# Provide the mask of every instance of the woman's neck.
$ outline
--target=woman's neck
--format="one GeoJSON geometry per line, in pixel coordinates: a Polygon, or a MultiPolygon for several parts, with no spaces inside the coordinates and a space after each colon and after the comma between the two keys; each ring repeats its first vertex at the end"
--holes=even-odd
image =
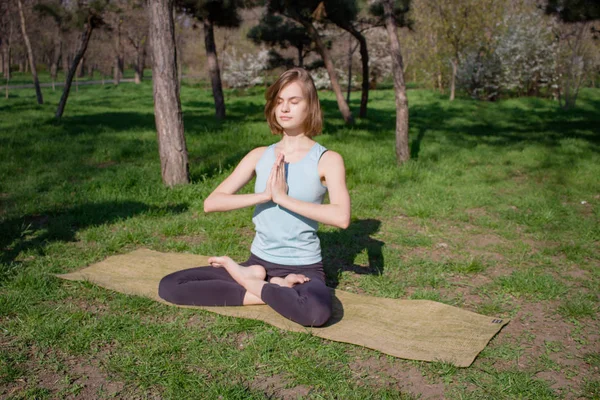
{"type": "Polygon", "coordinates": [[[314,143],[312,139],[308,137],[303,134],[293,135],[294,136],[289,135],[284,132],[282,138],[279,143],[280,148],[285,152],[292,152],[303,148],[314,143]]]}

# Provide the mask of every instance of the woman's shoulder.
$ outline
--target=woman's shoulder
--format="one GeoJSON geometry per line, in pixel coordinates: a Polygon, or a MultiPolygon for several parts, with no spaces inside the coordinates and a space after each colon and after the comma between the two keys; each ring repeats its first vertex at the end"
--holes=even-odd
{"type": "Polygon", "coordinates": [[[329,164],[333,163],[335,164],[339,163],[343,163],[343,157],[338,153],[332,150],[327,150],[321,155],[321,160],[325,163],[329,164]]]}
{"type": "Polygon", "coordinates": [[[265,152],[270,146],[262,146],[255,148],[248,153],[246,157],[257,160],[260,159],[265,152]]]}
{"type": "Polygon", "coordinates": [[[324,173],[330,170],[345,169],[343,157],[338,153],[332,150],[327,150],[323,152],[320,158],[318,166],[320,171],[324,173]]]}

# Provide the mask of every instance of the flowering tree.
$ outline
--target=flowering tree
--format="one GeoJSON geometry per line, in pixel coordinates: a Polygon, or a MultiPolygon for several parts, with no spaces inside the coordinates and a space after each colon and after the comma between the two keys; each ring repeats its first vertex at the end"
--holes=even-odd
{"type": "Polygon", "coordinates": [[[556,69],[557,43],[552,31],[554,24],[537,9],[529,9],[507,14],[499,24],[501,28],[496,36],[492,37],[488,45],[480,44],[478,48],[473,48],[462,54],[462,62],[457,75],[458,86],[464,89],[474,98],[494,100],[502,90],[514,91],[518,94],[539,95],[541,87],[551,87],[556,81],[556,69]]]}
{"type": "Polygon", "coordinates": [[[239,57],[234,47],[231,51],[223,55],[225,66],[223,76],[225,83],[230,87],[249,87],[264,84],[263,72],[267,69],[269,61],[269,51],[265,49],[261,49],[257,54],[244,54],[239,57]]]}
{"type": "Polygon", "coordinates": [[[546,13],[556,16],[561,23],[555,33],[559,41],[559,72],[560,76],[559,89],[559,101],[562,107],[566,109],[574,107],[576,102],[580,87],[586,74],[591,71],[597,71],[598,65],[594,65],[598,59],[594,56],[596,48],[592,42],[593,36],[598,33],[598,28],[593,26],[594,21],[600,20],[600,2],[593,0],[547,0],[546,13]]]}

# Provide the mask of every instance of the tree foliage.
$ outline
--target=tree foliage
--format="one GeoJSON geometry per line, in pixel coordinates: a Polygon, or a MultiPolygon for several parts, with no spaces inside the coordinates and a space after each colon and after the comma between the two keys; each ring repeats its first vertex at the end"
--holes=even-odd
{"type": "MultiPolygon", "coordinates": [[[[283,49],[290,47],[294,47],[298,55],[298,66],[304,66],[304,58],[313,50],[311,46],[312,40],[308,35],[305,28],[298,24],[277,15],[266,13],[261,19],[258,25],[254,26],[248,32],[246,36],[258,45],[266,44],[272,47],[277,46],[283,49]]],[[[273,68],[283,65],[288,65],[289,61],[284,58],[276,51],[272,49],[270,67],[273,68]]]]}

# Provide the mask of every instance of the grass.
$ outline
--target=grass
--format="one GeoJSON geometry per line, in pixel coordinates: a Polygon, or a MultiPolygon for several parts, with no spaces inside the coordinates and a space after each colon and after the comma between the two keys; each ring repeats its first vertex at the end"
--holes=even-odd
{"type": "MultiPolygon", "coordinates": [[[[353,214],[352,225],[344,231],[322,226],[320,232],[329,285],[374,296],[436,300],[495,317],[513,319],[468,369],[458,369],[449,364],[414,362],[383,356],[376,352],[299,333],[284,332],[260,322],[230,318],[196,310],[174,308],[145,299],[119,294],[85,283],[59,281],[52,274],[76,270],[108,256],[143,247],[164,251],[230,255],[240,261],[247,257],[253,229],[250,209],[205,216],[202,201],[251,148],[274,142],[262,117],[262,89],[226,91],[227,121],[216,122],[210,93],[194,85],[181,88],[192,184],[168,190],[161,184],[151,85],[83,86],[71,95],[62,121],[52,119],[60,93],[44,88],[45,105],[37,106],[33,90],[11,90],[9,99],[0,100],[0,394],[11,399],[79,397],[86,398],[283,398],[406,399],[444,395],[448,398],[594,398],[598,392],[598,323],[600,243],[600,89],[583,89],[577,109],[565,112],[550,100],[523,97],[486,104],[461,98],[451,103],[434,91],[410,90],[412,160],[397,168],[394,153],[394,94],[388,89],[370,93],[369,116],[346,128],[331,93],[321,93],[326,132],[317,140],[345,157],[353,214]]],[[[354,98],[350,106],[357,111],[360,99],[354,98]]]]}

